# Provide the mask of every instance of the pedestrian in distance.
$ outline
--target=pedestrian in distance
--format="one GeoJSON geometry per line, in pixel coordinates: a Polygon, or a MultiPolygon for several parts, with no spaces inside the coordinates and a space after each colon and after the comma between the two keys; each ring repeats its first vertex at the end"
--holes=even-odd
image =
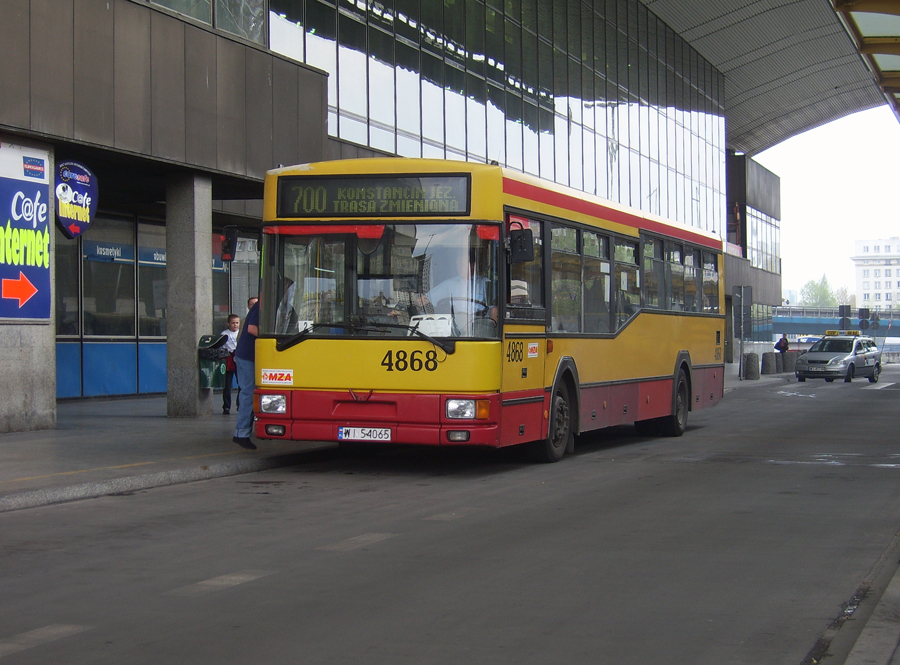
{"type": "Polygon", "coordinates": [[[239,401],[237,422],[234,430],[233,441],[243,448],[253,450],[256,446],[251,439],[253,420],[253,392],[255,388],[255,342],[259,333],[259,302],[256,302],[250,309],[246,317],[238,339],[234,355],[237,371],[238,383],[242,392],[247,392],[243,399],[239,401]]]}
{"type": "Polygon", "coordinates": [[[789,348],[789,341],[784,333],[781,338],[777,341],[774,348],[782,354],[784,354],[789,348]]]}
{"type": "MultiPolygon", "coordinates": [[[[232,386],[234,378],[236,374],[236,366],[234,360],[234,352],[236,348],[238,335],[240,328],[240,317],[236,314],[229,314],[227,328],[220,333],[226,336],[226,342],[223,347],[230,353],[225,361],[225,380],[223,390],[223,414],[227,415],[230,414],[232,399],[232,386]]],[[[238,409],[240,402],[239,393],[238,395],[238,409]]]]}

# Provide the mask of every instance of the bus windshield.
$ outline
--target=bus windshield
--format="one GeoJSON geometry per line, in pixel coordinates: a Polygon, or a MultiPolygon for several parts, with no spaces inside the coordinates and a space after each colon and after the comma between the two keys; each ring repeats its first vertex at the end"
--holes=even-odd
{"type": "Polygon", "coordinates": [[[266,228],[264,253],[270,258],[262,313],[259,332],[264,335],[297,335],[406,336],[419,333],[435,337],[498,338],[497,291],[500,224],[417,223],[409,224],[282,225],[266,228]]]}

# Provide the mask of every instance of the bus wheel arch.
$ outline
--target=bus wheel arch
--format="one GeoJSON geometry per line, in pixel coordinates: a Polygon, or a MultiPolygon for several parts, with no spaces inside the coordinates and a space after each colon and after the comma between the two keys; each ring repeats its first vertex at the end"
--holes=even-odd
{"type": "Polygon", "coordinates": [[[579,417],[580,397],[578,391],[577,370],[571,358],[563,358],[560,363],[550,393],[550,400],[548,412],[547,438],[531,443],[533,456],[537,461],[550,463],[558,461],[566,454],[574,451],[574,439],[579,429],[579,417]]]}

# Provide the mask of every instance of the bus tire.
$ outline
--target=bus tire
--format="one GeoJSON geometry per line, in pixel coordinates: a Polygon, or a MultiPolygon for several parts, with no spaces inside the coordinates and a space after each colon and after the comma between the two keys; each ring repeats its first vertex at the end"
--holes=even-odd
{"type": "Polygon", "coordinates": [[[677,437],[682,436],[686,429],[690,404],[688,386],[684,370],[679,369],[675,380],[675,389],[673,405],[673,414],[660,418],[658,422],[660,431],[664,436],[677,437]]]}
{"type": "Polygon", "coordinates": [[[534,460],[545,463],[553,463],[559,461],[564,455],[567,449],[574,445],[574,434],[572,424],[572,411],[568,388],[565,383],[560,382],[551,401],[549,429],[547,439],[534,442],[532,448],[534,460]]]}

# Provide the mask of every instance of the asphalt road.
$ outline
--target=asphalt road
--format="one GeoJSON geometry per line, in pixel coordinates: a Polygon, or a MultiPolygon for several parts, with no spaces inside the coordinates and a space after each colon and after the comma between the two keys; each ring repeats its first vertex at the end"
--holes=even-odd
{"type": "Polygon", "coordinates": [[[514,452],[390,448],[354,458],[332,449],[309,454],[300,466],[0,514],[0,665],[43,663],[325,664],[634,663],[797,665],[831,654],[827,662],[841,663],[881,591],[897,568],[900,521],[900,445],[897,435],[900,368],[890,366],[879,383],[763,382],[731,391],[717,408],[692,414],[686,435],[676,439],[641,438],[628,426],[579,440],[575,454],[554,465],[533,465],[514,452]]]}

